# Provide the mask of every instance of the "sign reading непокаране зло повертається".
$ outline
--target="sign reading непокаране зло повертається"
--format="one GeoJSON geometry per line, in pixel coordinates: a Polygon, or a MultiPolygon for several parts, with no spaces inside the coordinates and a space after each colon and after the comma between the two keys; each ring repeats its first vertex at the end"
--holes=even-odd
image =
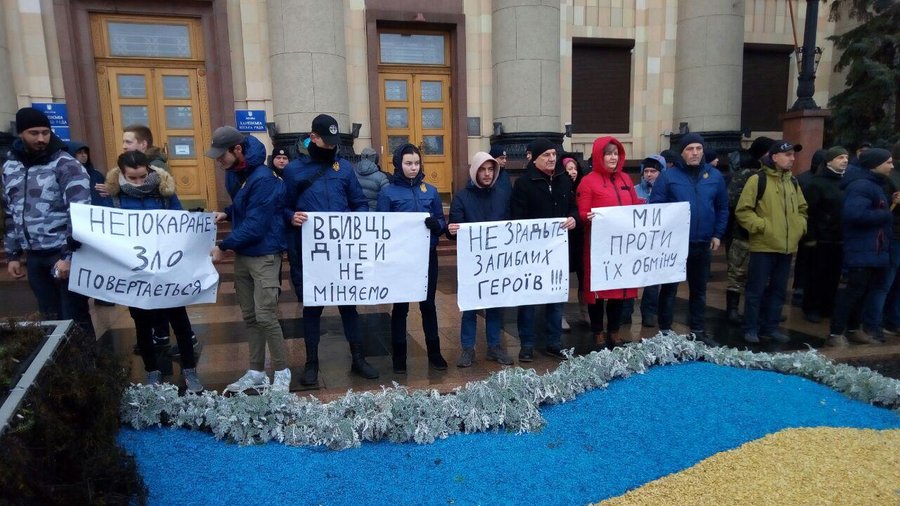
{"type": "Polygon", "coordinates": [[[198,213],[168,210],[132,210],[76,204],[71,204],[73,237],[83,245],[73,255],[68,289],[87,296],[119,304],[146,309],[153,309],[216,302],[219,275],[208,256],[215,243],[216,227],[212,213],[198,213]]]}

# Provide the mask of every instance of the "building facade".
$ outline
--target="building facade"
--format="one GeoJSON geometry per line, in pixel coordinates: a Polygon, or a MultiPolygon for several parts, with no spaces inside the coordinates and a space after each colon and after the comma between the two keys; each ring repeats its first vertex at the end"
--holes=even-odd
{"type": "MultiPolygon", "coordinates": [[[[155,143],[167,152],[182,198],[213,209],[226,203],[222,176],[203,155],[215,127],[235,123],[235,110],[265,111],[268,132],[254,134],[270,145],[292,146],[320,112],[337,118],[349,155],[371,145],[380,154],[382,167],[388,167],[393,146],[409,141],[422,147],[428,181],[447,194],[467,184],[469,156],[495,143],[504,145],[519,167],[526,142],[538,136],[550,136],[570,151],[589,154],[594,137],[612,133],[624,143],[630,161],[664,150],[684,131],[703,132],[714,147],[729,148],[758,135],[780,136],[780,115],[793,104],[797,82],[796,42],[802,41],[807,3],[788,0],[68,0],[0,1],[0,113],[2,143],[10,143],[15,110],[33,103],[66,104],[70,136],[91,145],[94,164],[103,171],[121,151],[121,129],[129,123],[145,123],[154,131],[155,143]]],[[[817,75],[815,101],[823,107],[844,81],[833,73],[834,47],[825,39],[837,30],[822,7],[818,17],[817,45],[824,49],[817,75]]]]}

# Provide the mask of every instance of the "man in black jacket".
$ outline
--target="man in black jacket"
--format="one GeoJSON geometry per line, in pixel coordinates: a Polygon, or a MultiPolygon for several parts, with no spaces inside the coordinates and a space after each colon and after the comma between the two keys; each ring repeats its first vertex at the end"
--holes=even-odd
{"type": "MultiPolygon", "coordinates": [[[[572,181],[563,168],[556,166],[556,149],[548,139],[539,138],[532,142],[531,147],[532,156],[524,174],[517,179],[513,187],[510,210],[512,219],[567,218],[562,227],[569,231],[576,226],[577,209],[572,188],[572,181]]],[[[545,354],[558,358],[565,358],[561,351],[561,323],[564,303],[545,303],[546,343],[545,354]]],[[[518,307],[518,332],[521,342],[519,362],[533,362],[534,334],[534,316],[536,305],[518,307]]]]}

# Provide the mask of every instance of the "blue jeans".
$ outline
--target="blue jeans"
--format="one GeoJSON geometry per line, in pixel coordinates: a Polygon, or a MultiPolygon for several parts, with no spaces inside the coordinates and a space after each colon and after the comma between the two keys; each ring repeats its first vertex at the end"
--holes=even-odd
{"type": "MultiPolygon", "coordinates": [[[[689,246],[689,250],[686,267],[686,276],[689,287],[689,323],[691,331],[703,331],[705,326],[706,289],[709,276],[711,256],[710,244],[706,242],[691,242],[689,246]]],[[[658,321],[660,331],[671,330],[674,317],[674,305],[679,283],[668,283],[660,286],[659,301],[659,316],[658,321]]]]}
{"type": "MultiPolygon", "coordinates": [[[[546,347],[561,347],[561,320],[563,311],[564,303],[551,303],[542,305],[545,307],[546,343],[546,347]]],[[[522,347],[533,347],[534,343],[535,311],[538,305],[528,305],[518,307],[517,328],[522,347]]]]}
{"type": "Polygon", "coordinates": [[[61,258],[59,250],[39,251],[28,251],[26,269],[29,284],[38,302],[39,310],[43,318],[50,320],[59,319],[71,319],[84,331],[91,336],[95,336],[89,309],[88,297],[68,290],[68,280],[57,280],[52,275],[52,271],[57,261],[61,258]]]}
{"type": "Polygon", "coordinates": [[[893,328],[897,328],[898,305],[897,294],[900,290],[896,286],[895,280],[900,264],[900,240],[894,238],[891,242],[890,261],[885,278],[879,281],[874,289],[866,298],[862,316],[862,323],[865,330],[871,333],[878,333],[882,328],[883,318],[887,319],[889,310],[893,312],[891,317],[893,325],[885,325],[893,328]],[[893,293],[893,297],[889,297],[889,293],[893,293]],[[886,307],[893,306],[893,308],[886,307]]]}
{"type": "MultiPolygon", "coordinates": [[[[500,342],[500,335],[503,325],[503,308],[485,308],[486,332],[486,339],[489,347],[499,346],[500,342]]],[[[460,335],[462,349],[468,349],[474,348],[475,344],[477,329],[477,310],[471,310],[462,312],[461,330],[460,335]]]]}
{"type": "Polygon", "coordinates": [[[745,334],[764,335],[769,335],[777,329],[786,295],[787,285],[793,255],[777,253],[751,252],[749,262],[748,272],[745,290],[745,304],[743,320],[743,330],[745,334]]]}

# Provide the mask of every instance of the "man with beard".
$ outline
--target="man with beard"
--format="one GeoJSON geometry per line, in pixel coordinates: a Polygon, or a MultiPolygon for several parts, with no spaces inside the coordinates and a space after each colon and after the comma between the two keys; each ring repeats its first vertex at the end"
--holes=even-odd
{"type": "Polygon", "coordinates": [[[78,245],[73,240],[69,208],[72,203],[91,204],[89,176],[82,165],[64,150],[64,143],[51,131],[48,116],[36,109],[27,106],[16,112],[16,127],[19,138],[13,142],[9,160],[3,165],[3,206],[6,212],[5,250],[8,261],[8,273],[15,279],[27,278],[38,303],[42,317],[49,320],[60,319],[72,319],[87,333],[95,335],[86,297],[68,290],[72,251],[78,245]],[[22,265],[22,258],[27,256],[27,268],[22,265]]]}

